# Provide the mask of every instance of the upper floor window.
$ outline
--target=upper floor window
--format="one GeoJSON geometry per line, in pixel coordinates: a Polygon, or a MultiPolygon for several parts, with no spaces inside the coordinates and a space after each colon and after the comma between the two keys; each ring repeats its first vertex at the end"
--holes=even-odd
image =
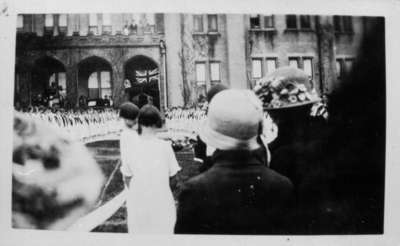
{"type": "Polygon", "coordinates": [[[61,14],[59,15],[59,19],[58,26],[61,27],[67,27],[67,15],[65,14],[61,14]]]}
{"type": "Polygon", "coordinates": [[[300,25],[301,29],[310,29],[311,27],[311,17],[308,15],[301,15],[300,18],[300,25]]]}
{"type": "Polygon", "coordinates": [[[353,31],[353,26],[352,17],[350,16],[334,16],[333,19],[335,32],[344,33],[352,33],[353,31]]]}
{"type": "Polygon", "coordinates": [[[155,24],[155,15],[153,14],[145,14],[145,17],[147,25],[154,26],[155,24]]]}
{"type": "Polygon", "coordinates": [[[251,15],[250,18],[250,28],[253,29],[259,29],[261,28],[260,21],[260,15],[251,15]]]}
{"type": "Polygon", "coordinates": [[[109,14],[102,14],[102,25],[105,26],[110,26],[111,24],[111,15],[109,14]]]}
{"type": "Polygon", "coordinates": [[[193,17],[194,27],[194,31],[197,32],[204,32],[203,23],[203,16],[201,15],[194,15],[193,17]]]}
{"type": "Polygon", "coordinates": [[[45,27],[52,27],[54,26],[54,22],[53,15],[51,14],[46,14],[45,17],[45,27]]]}
{"type": "Polygon", "coordinates": [[[23,28],[23,15],[18,15],[17,18],[17,28],[23,28]]]}
{"type": "Polygon", "coordinates": [[[110,34],[111,32],[111,15],[109,14],[102,14],[102,30],[103,34],[110,34]]]}
{"type": "Polygon", "coordinates": [[[296,15],[286,15],[286,23],[287,29],[297,29],[297,19],[296,15]]]}
{"type": "Polygon", "coordinates": [[[99,35],[98,34],[98,15],[94,13],[90,14],[89,15],[89,34],[99,35]]]}
{"type": "Polygon", "coordinates": [[[345,32],[353,32],[353,26],[352,17],[350,16],[343,16],[343,28],[345,32]]]}
{"type": "Polygon", "coordinates": [[[208,31],[211,32],[217,32],[218,30],[218,20],[217,15],[210,15],[206,16],[208,17],[208,31]]]}
{"type": "Polygon", "coordinates": [[[267,28],[273,28],[274,26],[274,16],[272,15],[267,15],[269,16],[264,16],[264,27],[267,28]]]}
{"type": "Polygon", "coordinates": [[[89,15],[89,26],[97,26],[98,19],[97,14],[93,13],[92,13],[90,14],[89,15]]]}

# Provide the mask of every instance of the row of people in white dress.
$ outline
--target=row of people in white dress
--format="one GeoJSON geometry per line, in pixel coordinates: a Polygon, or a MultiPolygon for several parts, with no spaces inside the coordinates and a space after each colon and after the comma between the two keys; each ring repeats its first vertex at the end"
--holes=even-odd
{"type": "Polygon", "coordinates": [[[121,131],[121,123],[117,111],[110,111],[98,112],[96,111],[79,113],[65,112],[59,112],[55,113],[51,112],[30,112],[22,113],[29,117],[45,123],[54,128],[56,128],[73,139],[83,141],[121,131]]]}

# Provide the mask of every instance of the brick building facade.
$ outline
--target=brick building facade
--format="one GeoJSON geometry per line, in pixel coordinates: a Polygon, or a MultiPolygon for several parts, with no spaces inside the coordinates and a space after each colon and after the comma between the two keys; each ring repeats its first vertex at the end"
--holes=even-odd
{"type": "Polygon", "coordinates": [[[28,105],[54,83],[62,87],[61,92],[70,106],[77,106],[81,97],[88,99],[111,97],[116,105],[128,99],[124,84],[126,78],[131,82],[134,96],[143,93],[153,96],[155,104],[168,107],[182,105],[190,105],[202,99],[207,89],[214,84],[223,83],[236,88],[251,88],[255,80],[263,76],[277,67],[285,65],[296,66],[306,71],[313,79],[315,87],[321,94],[331,92],[340,82],[341,76],[350,69],[353,62],[366,25],[374,18],[336,16],[280,15],[204,14],[32,14],[18,15],[15,75],[15,101],[23,105],[28,105]]]}

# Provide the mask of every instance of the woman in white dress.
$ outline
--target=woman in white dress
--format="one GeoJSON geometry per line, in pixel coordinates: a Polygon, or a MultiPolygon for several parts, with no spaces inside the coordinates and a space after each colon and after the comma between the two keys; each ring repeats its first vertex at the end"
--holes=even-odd
{"type": "Polygon", "coordinates": [[[140,234],[172,234],[176,220],[176,210],[175,203],[169,182],[171,177],[175,176],[180,169],[174,154],[171,144],[157,137],[157,133],[162,124],[161,115],[156,107],[149,105],[145,105],[140,110],[138,122],[141,133],[138,143],[135,147],[131,149],[131,154],[129,163],[129,167],[132,177],[130,184],[127,203],[128,223],[128,229],[129,233],[140,234]]]}

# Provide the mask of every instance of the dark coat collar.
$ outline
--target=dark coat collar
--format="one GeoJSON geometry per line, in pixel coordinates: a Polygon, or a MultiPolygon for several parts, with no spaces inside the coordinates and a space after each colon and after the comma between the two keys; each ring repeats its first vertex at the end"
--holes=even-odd
{"type": "Polygon", "coordinates": [[[217,149],[212,156],[212,162],[216,165],[224,165],[222,166],[231,165],[263,165],[263,155],[265,154],[262,148],[258,148],[258,149],[250,151],[248,150],[219,150],[217,149]]]}

